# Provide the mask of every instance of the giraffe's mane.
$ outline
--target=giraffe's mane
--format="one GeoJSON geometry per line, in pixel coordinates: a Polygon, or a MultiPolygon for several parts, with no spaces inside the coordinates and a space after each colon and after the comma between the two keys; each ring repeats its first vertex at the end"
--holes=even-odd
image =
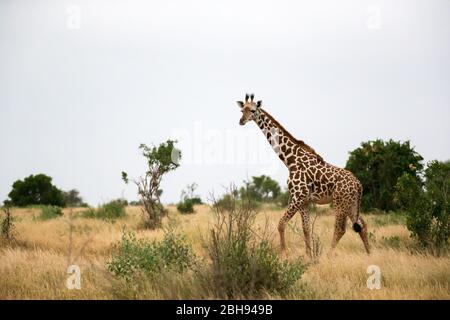
{"type": "Polygon", "coordinates": [[[322,157],[318,154],[316,152],[313,148],[308,145],[302,140],[298,140],[297,138],[293,137],[291,133],[286,130],[275,118],[266,111],[264,109],[260,108],[264,115],[265,115],[277,126],[295,143],[300,146],[303,150],[310,153],[316,157],[318,161],[323,163],[324,161],[322,157]]]}

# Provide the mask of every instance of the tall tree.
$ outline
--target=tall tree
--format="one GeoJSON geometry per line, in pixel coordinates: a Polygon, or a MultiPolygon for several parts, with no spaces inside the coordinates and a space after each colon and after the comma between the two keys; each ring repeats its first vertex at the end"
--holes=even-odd
{"type": "Polygon", "coordinates": [[[52,178],[44,174],[39,174],[35,175],[31,175],[22,180],[15,181],[9,194],[9,198],[8,203],[13,206],[17,206],[21,207],[29,205],[46,205],[65,206],[64,196],[62,191],[52,184],[52,178]]]}

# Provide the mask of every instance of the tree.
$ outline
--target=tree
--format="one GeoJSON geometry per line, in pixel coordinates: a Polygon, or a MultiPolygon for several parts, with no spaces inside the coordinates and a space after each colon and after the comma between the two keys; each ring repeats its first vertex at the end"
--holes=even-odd
{"type": "Polygon", "coordinates": [[[281,189],[277,181],[274,180],[268,176],[264,175],[259,176],[253,176],[251,182],[245,180],[245,186],[241,187],[239,191],[241,198],[246,198],[257,201],[271,202],[275,200],[279,195],[281,193],[281,189]]]}
{"type": "Polygon", "coordinates": [[[87,207],[88,205],[84,202],[82,198],[79,194],[79,191],[75,189],[74,189],[67,191],[63,191],[63,194],[66,206],[71,207],[87,207]]]}
{"type": "Polygon", "coordinates": [[[62,191],[52,184],[52,178],[44,174],[40,174],[36,175],[31,175],[22,180],[15,181],[12,187],[12,190],[9,194],[9,200],[7,200],[10,205],[22,207],[30,205],[52,205],[61,207],[65,206],[64,196],[62,191]]]}
{"type": "MultiPolygon", "coordinates": [[[[157,147],[155,146],[149,147],[143,143],[139,147],[142,151],[142,153],[146,160],[148,168],[144,175],[138,178],[133,180],[138,189],[138,195],[143,205],[142,209],[144,216],[144,227],[153,229],[161,226],[161,220],[165,212],[163,205],[161,204],[160,197],[162,193],[160,186],[163,176],[168,173],[178,168],[181,157],[181,153],[174,145],[176,141],[168,140],[157,147]]],[[[129,183],[128,175],[126,172],[122,172],[122,178],[125,183],[129,183]]]]}
{"type": "Polygon", "coordinates": [[[450,235],[450,161],[447,162],[431,161],[425,171],[425,180],[419,179],[406,173],[399,179],[396,186],[395,201],[407,212],[407,227],[410,231],[412,236],[418,240],[420,244],[426,247],[431,247],[439,252],[448,242],[450,235]]]}
{"type": "Polygon", "coordinates": [[[390,140],[386,142],[379,140],[363,142],[360,147],[351,152],[345,168],[354,173],[363,185],[364,192],[363,196],[362,205],[364,210],[369,210],[375,208],[386,211],[394,209],[398,206],[394,202],[394,193],[397,180],[405,173],[417,178],[423,168],[423,159],[410,145],[409,141],[401,142],[390,140]]]}

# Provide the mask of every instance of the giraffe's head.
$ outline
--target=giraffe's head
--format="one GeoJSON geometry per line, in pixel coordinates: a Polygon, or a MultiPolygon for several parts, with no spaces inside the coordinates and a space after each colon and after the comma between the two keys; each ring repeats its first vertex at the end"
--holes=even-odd
{"type": "Polygon", "coordinates": [[[259,114],[259,110],[262,104],[262,101],[260,101],[254,102],[254,94],[249,95],[247,93],[245,97],[245,102],[239,101],[237,101],[238,106],[241,108],[242,116],[239,122],[240,125],[245,125],[248,121],[253,120],[255,120],[259,114]]]}

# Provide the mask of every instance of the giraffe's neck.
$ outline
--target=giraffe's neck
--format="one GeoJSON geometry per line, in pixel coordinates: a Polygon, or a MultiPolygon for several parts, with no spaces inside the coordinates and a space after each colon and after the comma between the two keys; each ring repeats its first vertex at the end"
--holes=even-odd
{"type": "Polygon", "coordinates": [[[291,159],[294,154],[294,152],[307,154],[302,148],[298,148],[300,142],[296,139],[273,118],[272,116],[262,109],[259,109],[259,113],[257,118],[255,120],[256,123],[262,131],[268,141],[281,160],[283,161],[288,168],[292,163],[291,159]]]}

